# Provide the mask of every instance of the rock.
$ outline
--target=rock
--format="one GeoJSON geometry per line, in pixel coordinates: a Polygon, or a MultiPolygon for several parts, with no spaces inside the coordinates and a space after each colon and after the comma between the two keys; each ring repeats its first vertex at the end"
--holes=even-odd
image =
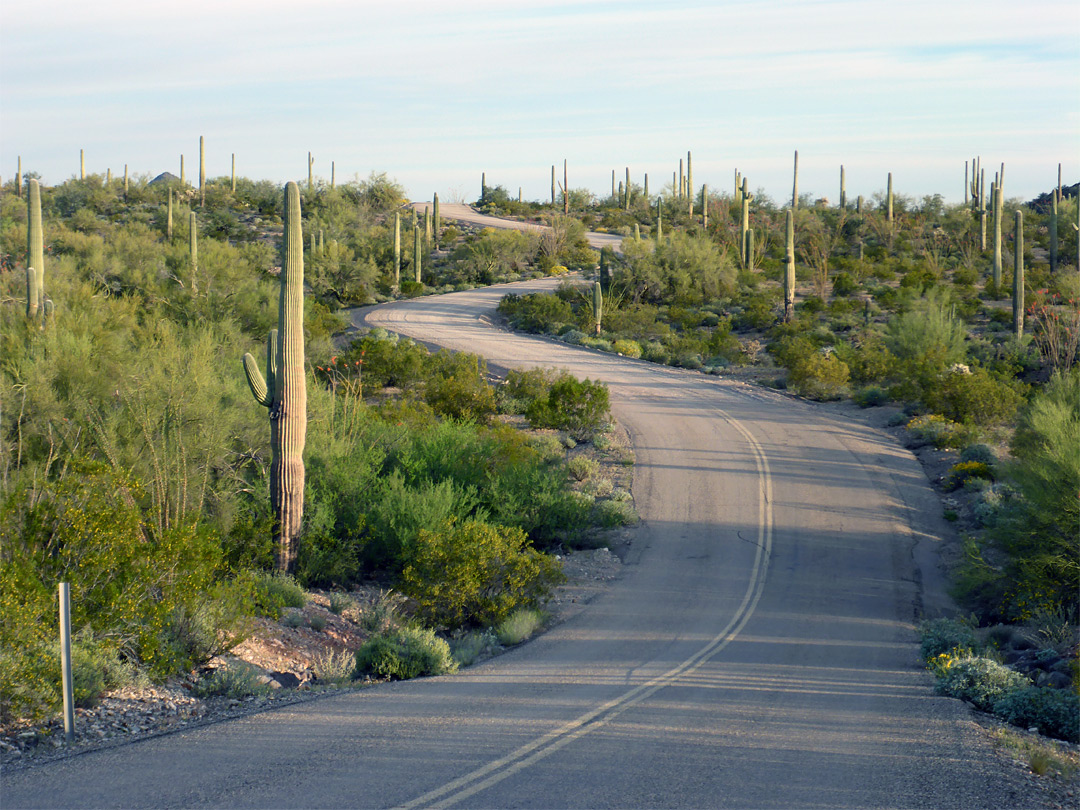
{"type": "Polygon", "coordinates": [[[301,682],[300,678],[291,672],[272,672],[271,675],[274,681],[278,682],[278,688],[287,688],[294,689],[300,686],[301,682]]]}
{"type": "Polygon", "coordinates": [[[1055,671],[1048,674],[1046,681],[1049,687],[1066,690],[1071,689],[1072,685],[1072,679],[1069,675],[1059,671],[1055,671]]]}

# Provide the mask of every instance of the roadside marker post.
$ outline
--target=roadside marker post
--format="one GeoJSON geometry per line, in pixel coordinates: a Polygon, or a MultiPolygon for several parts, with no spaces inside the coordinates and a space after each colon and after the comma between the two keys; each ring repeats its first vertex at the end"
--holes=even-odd
{"type": "Polygon", "coordinates": [[[70,585],[66,583],[59,583],[59,599],[63,704],[65,738],[68,743],[73,743],[75,738],[74,725],[74,715],[73,686],[71,660],[70,598],[70,585]]]}

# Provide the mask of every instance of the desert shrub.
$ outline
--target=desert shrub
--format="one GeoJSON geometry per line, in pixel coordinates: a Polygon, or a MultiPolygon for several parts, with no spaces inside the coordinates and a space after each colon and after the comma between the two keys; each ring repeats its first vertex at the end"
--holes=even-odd
{"type": "Polygon", "coordinates": [[[582,340],[579,344],[585,347],[607,352],[613,351],[611,342],[603,338],[591,337],[582,338],[582,340]]]}
{"type": "Polygon", "coordinates": [[[463,369],[447,374],[436,374],[430,377],[425,388],[425,400],[437,414],[466,421],[487,422],[496,409],[494,390],[476,370],[474,365],[472,370],[463,369]]]}
{"type": "Polygon", "coordinates": [[[423,378],[428,352],[426,348],[408,339],[394,339],[384,333],[380,336],[373,333],[354,341],[338,360],[341,367],[353,367],[360,361],[360,380],[366,388],[371,389],[392,386],[409,389],[423,378]]]}
{"type": "Polygon", "coordinates": [[[963,448],[974,441],[974,433],[972,428],[966,427],[937,414],[928,414],[914,417],[907,423],[906,428],[918,439],[939,448],[963,448]]]}
{"type": "Polygon", "coordinates": [[[510,527],[499,527],[472,520],[459,523],[448,523],[438,532],[421,531],[414,552],[406,565],[401,578],[401,591],[415,602],[416,615],[429,624],[453,629],[468,625],[495,625],[517,608],[534,606],[546,599],[551,589],[562,577],[557,561],[531,548],[523,531],[510,527]]]}
{"type": "Polygon", "coordinates": [[[1056,375],[1022,413],[1011,446],[1014,461],[1003,472],[1018,496],[1002,503],[989,534],[995,545],[1009,557],[1002,575],[1022,592],[1046,594],[1045,601],[1059,605],[1076,620],[1080,598],[1080,557],[1077,553],[1077,527],[1080,523],[1080,453],[1075,452],[1080,443],[1080,366],[1065,375],[1056,375]]]}
{"type": "Polygon", "coordinates": [[[470,666],[482,656],[491,654],[500,648],[500,643],[494,631],[490,627],[480,631],[470,631],[450,641],[453,660],[458,667],[465,667],[470,666]]]}
{"type": "Polygon", "coordinates": [[[605,500],[595,503],[594,515],[597,523],[604,528],[611,528],[621,526],[629,526],[635,524],[638,520],[638,515],[630,502],[623,500],[605,500]]]}
{"type": "Polygon", "coordinates": [[[986,426],[1005,424],[1012,421],[1024,400],[1022,387],[1017,383],[1000,379],[981,367],[976,367],[968,373],[959,370],[945,372],[936,384],[925,386],[922,399],[928,407],[956,422],[965,422],[986,426]]]}
{"type": "Polygon", "coordinates": [[[835,275],[833,279],[833,294],[839,296],[850,296],[859,290],[860,286],[853,276],[846,272],[842,272],[835,275]]]}
{"type": "Polygon", "coordinates": [[[613,345],[613,350],[617,353],[630,358],[637,359],[642,356],[642,350],[641,346],[637,341],[626,339],[617,339],[613,345]]]}
{"type": "Polygon", "coordinates": [[[332,614],[336,615],[340,615],[350,608],[354,606],[355,602],[349,594],[338,592],[333,592],[329,598],[329,609],[332,614]]]}
{"type": "Polygon", "coordinates": [[[569,374],[561,374],[550,386],[547,398],[534,400],[526,410],[526,415],[533,427],[543,427],[569,431],[573,435],[581,437],[589,435],[599,429],[609,418],[609,396],[607,387],[603,383],[587,380],[579,380],[569,374]]]}
{"type": "Polygon", "coordinates": [[[933,658],[956,649],[971,649],[977,645],[977,637],[974,626],[969,620],[963,619],[940,618],[924,622],[920,627],[920,653],[923,659],[928,661],[933,658]]]}
{"type": "Polygon", "coordinates": [[[1028,686],[1003,694],[993,705],[994,714],[1009,723],[1025,728],[1035,727],[1044,735],[1074,743],[1080,742],[1080,697],[1072,691],[1028,686]]]}
{"type": "Polygon", "coordinates": [[[909,309],[893,317],[888,323],[885,339],[886,346],[898,360],[896,372],[900,378],[899,391],[902,398],[920,399],[925,391],[933,387],[945,369],[964,360],[966,351],[965,344],[966,330],[962,322],[953,316],[950,302],[944,293],[931,289],[924,298],[911,300],[909,309]]]}
{"type": "Polygon", "coordinates": [[[563,332],[560,336],[563,341],[575,345],[580,345],[588,336],[582,331],[575,329],[571,329],[568,331],[563,332]]]}
{"type": "Polygon", "coordinates": [[[873,407],[887,404],[890,400],[887,390],[879,386],[871,385],[860,389],[853,394],[852,398],[855,403],[863,408],[873,407]]]}
{"type": "Polygon", "coordinates": [[[975,478],[989,480],[993,479],[993,471],[987,464],[976,461],[961,461],[950,468],[943,481],[943,487],[945,491],[952,492],[963,486],[968,481],[975,478]]]}
{"type": "Polygon", "coordinates": [[[575,320],[573,311],[570,303],[555,295],[544,293],[533,293],[523,296],[512,294],[505,296],[498,305],[498,311],[508,318],[513,328],[529,332],[542,333],[546,332],[552,323],[569,323],[575,320]]]}
{"type": "Polygon", "coordinates": [[[551,383],[556,377],[556,373],[550,369],[538,368],[523,370],[510,370],[498,392],[500,400],[514,403],[514,413],[524,413],[529,404],[537,400],[547,397],[551,383]]]}
{"type": "Polygon", "coordinates": [[[251,665],[238,660],[228,666],[216,669],[208,676],[200,679],[191,690],[196,697],[224,697],[234,699],[241,699],[255,695],[266,694],[272,689],[268,684],[260,681],[260,675],[257,669],[251,665]]]}
{"type": "Polygon", "coordinates": [[[849,368],[851,382],[856,385],[862,385],[882,383],[892,376],[897,360],[886,347],[882,338],[874,332],[864,332],[855,337],[851,343],[841,342],[836,345],[836,355],[847,364],[849,368]]]}
{"type": "Polygon", "coordinates": [[[1031,685],[1028,678],[990,659],[976,656],[964,656],[952,660],[944,670],[935,687],[936,693],[966,700],[982,711],[992,712],[995,703],[1009,693],[1031,685]]]}
{"type": "Polygon", "coordinates": [[[544,614],[539,610],[527,608],[518,608],[495,627],[495,632],[500,644],[504,646],[511,646],[522,643],[530,637],[544,625],[544,614]]]}
{"type": "Polygon", "coordinates": [[[412,280],[402,280],[400,286],[400,292],[402,297],[407,298],[412,298],[417,297],[423,294],[425,288],[423,283],[412,280]]]}
{"type": "Polygon", "coordinates": [[[842,395],[849,378],[849,370],[847,364],[831,353],[813,352],[794,363],[790,368],[789,382],[801,396],[819,400],[835,399],[842,395]]]}
{"type": "Polygon", "coordinates": [[[567,469],[571,476],[577,481],[584,481],[597,473],[599,469],[599,465],[596,461],[585,456],[576,456],[567,461],[567,469]]]}
{"type": "Polygon", "coordinates": [[[340,651],[330,650],[324,653],[316,655],[312,663],[312,670],[317,682],[332,684],[344,684],[351,681],[355,672],[356,664],[355,655],[347,651],[340,651]]]}
{"type": "Polygon", "coordinates": [[[456,665],[450,653],[449,645],[429,629],[407,627],[390,629],[371,638],[357,650],[355,676],[365,675],[396,680],[404,680],[419,677],[447,674],[456,670],[456,665]]]}
{"type": "Polygon", "coordinates": [[[966,447],[961,451],[960,458],[961,462],[979,462],[986,465],[992,469],[997,463],[997,458],[995,453],[988,445],[981,443],[975,443],[966,447]]]}
{"type": "Polygon", "coordinates": [[[278,573],[252,572],[251,577],[253,605],[258,615],[278,619],[286,608],[303,608],[307,603],[307,595],[301,586],[289,575],[278,573]]]}

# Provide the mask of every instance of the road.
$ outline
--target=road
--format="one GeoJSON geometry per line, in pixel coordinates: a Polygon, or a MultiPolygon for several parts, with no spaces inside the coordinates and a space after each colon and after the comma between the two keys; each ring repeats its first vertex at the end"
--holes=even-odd
{"type": "Polygon", "coordinates": [[[357,319],[450,347],[479,352],[500,367],[550,365],[608,383],[614,411],[632,435],[637,455],[633,495],[642,518],[623,577],[584,611],[536,640],[459,675],[389,684],[3,775],[2,807],[343,807],[1000,808],[1033,806],[1018,775],[1004,770],[959,701],[936,698],[917,660],[916,615],[943,599],[933,560],[941,509],[915,459],[883,433],[834,419],[821,409],[772,392],[499,330],[487,321],[501,294],[552,287],[551,280],[404,301],[356,313],[357,319]]]}

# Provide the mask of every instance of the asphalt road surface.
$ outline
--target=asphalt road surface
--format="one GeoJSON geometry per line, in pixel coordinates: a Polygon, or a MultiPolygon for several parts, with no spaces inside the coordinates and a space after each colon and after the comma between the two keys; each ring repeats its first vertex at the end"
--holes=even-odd
{"type": "MultiPolygon", "coordinates": [[[[633,497],[642,518],[624,576],[584,611],[536,640],[459,675],[390,684],[97,752],[3,776],[0,807],[140,807],[905,808],[999,808],[1032,806],[1017,775],[1004,771],[960,702],[932,696],[930,678],[917,663],[916,616],[941,604],[941,584],[933,568],[935,536],[941,509],[915,459],[883,433],[845,423],[777,393],[502,331],[487,321],[505,288],[489,288],[386,305],[357,313],[356,318],[434,343],[480,353],[501,367],[552,365],[609,384],[615,413],[632,435],[637,457],[633,497]]],[[[542,280],[513,287],[519,292],[553,285],[542,280]]]]}

